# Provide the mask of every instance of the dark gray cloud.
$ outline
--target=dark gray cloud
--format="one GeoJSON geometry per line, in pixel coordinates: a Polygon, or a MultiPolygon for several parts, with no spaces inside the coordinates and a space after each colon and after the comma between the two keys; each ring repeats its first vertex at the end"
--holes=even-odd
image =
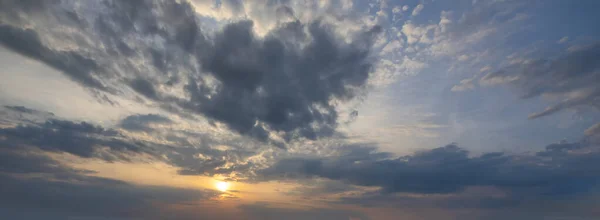
{"type": "Polygon", "coordinates": [[[4,106],[4,109],[0,108],[0,125],[8,127],[13,126],[19,123],[28,123],[33,124],[45,121],[49,118],[56,116],[53,113],[32,109],[22,106],[4,106]]]}
{"type": "Polygon", "coordinates": [[[152,214],[152,210],[157,210],[159,204],[175,204],[204,199],[214,196],[214,192],[206,192],[194,190],[162,187],[132,185],[118,180],[89,176],[94,172],[83,170],[78,170],[68,167],[49,157],[39,150],[25,147],[9,148],[2,147],[0,151],[0,181],[2,185],[0,189],[0,207],[2,207],[0,218],[25,219],[40,219],[42,215],[45,219],[94,218],[103,218],[112,219],[119,218],[135,219],[139,218],[152,219],[158,219],[152,214]]]}
{"type": "Polygon", "coordinates": [[[470,158],[467,151],[455,145],[450,145],[398,158],[390,158],[389,155],[376,152],[373,148],[352,146],[338,156],[323,158],[289,158],[280,160],[271,167],[258,172],[264,179],[290,179],[319,177],[342,181],[352,184],[364,186],[379,186],[383,194],[400,192],[430,194],[441,194],[461,192],[469,187],[480,186],[495,187],[520,196],[559,196],[585,193],[597,188],[600,175],[597,162],[600,157],[600,152],[596,144],[586,139],[579,142],[571,143],[562,142],[550,145],[543,151],[539,152],[535,155],[506,155],[502,153],[490,153],[470,158]]]}
{"type": "Polygon", "coordinates": [[[47,114],[51,116],[54,116],[54,114],[49,112],[43,112],[33,109],[28,108],[23,106],[4,106],[5,108],[18,112],[29,114],[47,114]]]}
{"type": "MultiPolygon", "coordinates": [[[[64,0],[61,5],[52,3],[36,5],[43,13],[15,6],[14,0],[4,3],[17,11],[0,11],[10,22],[0,25],[0,42],[7,48],[58,69],[86,87],[119,95],[126,95],[129,89],[155,102],[171,112],[192,112],[226,124],[234,131],[265,141],[269,140],[270,131],[280,132],[286,140],[301,138],[314,139],[332,134],[337,126],[338,115],[334,102],[346,101],[355,97],[361,92],[372,70],[371,47],[375,35],[381,31],[381,27],[365,27],[365,32],[342,36],[336,31],[338,27],[319,18],[303,23],[299,21],[283,22],[261,37],[254,33],[254,22],[250,20],[234,21],[215,32],[207,32],[190,4],[186,2],[164,1],[101,1],[94,6],[64,0]],[[54,25],[77,31],[73,37],[60,37],[62,33],[46,28],[54,25]],[[170,87],[183,88],[188,95],[174,95],[164,90],[170,87]],[[95,16],[82,12],[89,7],[100,7],[102,10],[87,10],[99,14],[95,16]],[[68,50],[58,46],[63,44],[74,45],[68,50]],[[97,43],[91,43],[84,38],[88,38],[97,43]],[[8,16],[16,13],[21,16],[8,16]]],[[[243,5],[238,1],[223,1],[229,7],[241,12],[243,5]]],[[[269,4],[273,11],[285,6],[269,4]]],[[[294,14],[289,7],[287,13],[294,14]]]]}
{"type": "MultiPolygon", "coordinates": [[[[235,172],[239,175],[250,175],[249,171],[257,165],[247,159],[261,153],[265,148],[264,144],[254,143],[250,140],[242,138],[230,140],[214,138],[210,134],[190,132],[169,127],[174,122],[164,116],[153,114],[136,114],[124,118],[116,125],[121,128],[133,132],[145,132],[152,135],[152,139],[130,136],[115,129],[106,128],[86,122],[77,122],[53,118],[36,121],[12,115],[7,115],[8,127],[0,128],[0,149],[31,149],[52,152],[64,152],[85,158],[97,158],[108,161],[130,161],[146,156],[150,156],[157,160],[167,163],[179,168],[179,173],[183,175],[206,175],[211,176],[217,174],[228,175],[235,172]],[[156,125],[165,125],[165,128],[157,128],[156,125]],[[225,148],[218,148],[221,144],[225,148]]],[[[16,154],[3,155],[14,159],[6,158],[3,162],[9,164],[16,164],[20,155],[16,154]]],[[[49,114],[41,111],[19,106],[16,111],[21,112],[25,110],[34,114],[49,114]]]]}
{"type": "Polygon", "coordinates": [[[121,120],[119,126],[124,129],[132,131],[150,131],[155,130],[150,126],[157,124],[169,124],[173,122],[168,118],[160,115],[154,114],[148,114],[144,115],[138,114],[136,115],[132,115],[128,116],[121,120]]]}
{"type": "Polygon", "coordinates": [[[106,87],[100,81],[93,77],[94,72],[101,71],[99,66],[94,60],[77,53],[69,51],[61,51],[55,50],[43,44],[38,35],[34,30],[0,24],[0,43],[7,48],[26,56],[40,61],[56,69],[61,71],[75,81],[82,84],[87,87],[106,91],[106,87]]]}
{"type": "Polygon", "coordinates": [[[56,181],[50,181],[36,178],[24,180],[1,175],[0,179],[3,183],[0,202],[3,208],[11,208],[5,214],[13,213],[18,216],[33,212],[46,213],[60,213],[64,218],[75,217],[98,217],[113,218],[118,217],[132,219],[142,218],[155,219],[151,214],[143,213],[156,208],[151,202],[158,200],[163,204],[182,203],[206,198],[201,191],[188,190],[164,187],[150,187],[136,186],[115,180],[91,177],[82,177],[77,180],[83,183],[76,183],[56,181]]]}
{"type": "Polygon", "coordinates": [[[314,219],[338,219],[342,220],[355,219],[359,219],[363,220],[370,219],[365,215],[356,211],[344,210],[326,209],[312,208],[307,210],[305,209],[278,208],[270,207],[266,204],[256,203],[258,204],[243,205],[239,207],[247,217],[251,219],[262,219],[266,220],[285,219],[295,220],[314,219]]]}
{"type": "Polygon", "coordinates": [[[352,99],[356,94],[356,90],[365,84],[371,70],[369,59],[369,50],[373,33],[379,30],[373,29],[367,34],[356,37],[355,42],[348,44],[334,34],[332,27],[318,21],[308,24],[302,24],[297,22],[287,23],[269,32],[264,39],[258,38],[252,31],[253,23],[248,20],[227,25],[215,38],[215,42],[209,53],[204,52],[201,61],[204,70],[212,74],[220,83],[213,94],[209,93],[211,87],[202,81],[190,82],[186,88],[192,97],[183,106],[228,124],[232,129],[242,133],[248,133],[270,129],[287,133],[287,138],[303,137],[313,139],[323,135],[330,135],[337,125],[337,113],[330,101],[352,99]]]}
{"type": "Polygon", "coordinates": [[[141,78],[136,78],[129,83],[129,85],[133,90],[147,98],[154,100],[158,100],[159,98],[156,90],[153,84],[148,80],[141,78]]]}
{"type": "Polygon", "coordinates": [[[22,125],[0,129],[0,144],[4,147],[11,147],[15,148],[24,147],[36,147],[45,151],[60,152],[65,152],[85,158],[95,157],[110,161],[115,160],[129,160],[128,154],[143,154],[154,155],[153,149],[139,142],[133,141],[120,135],[118,131],[111,129],[107,129],[85,122],[75,122],[63,120],[51,119],[44,123],[27,125],[22,125]],[[109,148],[108,152],[101,150],[103,148],[109,148]]]}
{"type": "Polygon", "coordinates": [[[600,83],[600,42],[582,47],[569,49],[571,51],[554,58],[530,60],[519,62],[491,73],[485,76],[481,79],[481,83],[486,84],[494,84],[507,83],[516,87],[520,92],[522,98],[528,98],[537,97],[542,95],[555,96],[563,98],[559,103],[548,107],[543,111],[531,114],[528,118],[536,118],[548,115],[566,109],[584,106],[590,106],[596,109],[600,108],[600,83]]]}
{"type": "Polygon", "coordinates": [[[44,155],[40,151],[36,151],[32,148],[19,148],[15,149],[3,148],[0,151],[0,171],[4,173],[24,174],[31,173],[51,173],[56,175],[65,174],[69,174],[76,171],[62,165],[50,158],[44,155]]]}

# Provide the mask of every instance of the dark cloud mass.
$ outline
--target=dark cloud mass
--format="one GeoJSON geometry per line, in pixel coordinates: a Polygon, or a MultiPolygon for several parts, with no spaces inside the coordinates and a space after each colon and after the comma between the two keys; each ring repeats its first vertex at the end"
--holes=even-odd
{"type": "Polygon", "coordinates": [[[394,159],[387,154],[377,152],[372,148],[356,146],[349,147],[339,155],[326,158],[290,158],[280,160],[271,167],[258,172],[264,179],[289,179],[321,177],[363,186],[379,186],[384,194],[398,192],[428,194],[443,194],[461,192],[469,187],[480,186],[489,186],[501,189],[519,196],[558,196],[584,193],[597,188],[600,175],[597,162],[600,157],[599,144],[591,139],[592,135],[588,135],[583,141],[571,143],[565,142],[550,145],[536,155],[506,155],[502,153],[489,153],[470,158],[467,151],[455,145],[450,145],[394,159]]]}
{"type": "Polygon", "coordinates": [[[226,123],[233,129],[245,134],[263,125],[276,131],[290,132],[298,131],[290,135],[314,139],[323,134],[330,134],[337,124],[337,113],[330,101],[335,100],[346,100],[355,96],[355,89],[365,84],[371,67],[368,62],[368,45],[372,36],[360,36],[356,43],[351,44],[341,43],[342,39],[337,39],[329,26],[317,21],[311,24],[289,23],[269,33],[263,40],[253,35],[252,22],[246,21],[228,25],[215,37],[216,41],[211,53],[204,56],[202,63],[205,70],[213,74],[220,82],[214,94],[203,92],[211,89],[201,82],[188,85],[187,90],[192,96],[191,102],[186,103],[186,107],[191,108],[226,123]]]}
{"type": "Polygon", "coordinates": [[[22,125],[0,129],[0,144],[4,147],[10,147],[17,148],[34,146],[45,151],[58,152],[64,152],[86,158],[95,157],[110,161],[115,160],[129,160],[128,154],[140,154],[144,153],[150,155],[154,154],[150,148],[122,136],[116,130],[103,128],[95,125],[84,122],[75,122],[55,119],[51,119],[42,124],[22,125]],[[103,147],[109,149],[109,151],[102,151],[103,147]]]}
{"type": "MultiPolygon", "coordinates": [[[[336,32],[337,27],[317,18],[304,24],[299,21],[283,22],[262,36],[255,34],[253,20],[233,21],[214,33],[206,31],[189,3],[172,1],[141,1],[99,1],[97,15],[84,14],[83,10],[72,1],[61,1],[39,5],[46,13],[14,8],[18,11],[1,11],[6,22],[0,24],[0,43],[10,49],[60,70],[87,88],[124,95],[128,88],[172,111],[181,110],[200,114],[224,123],[233,130],[265,141],[269,139],[270,131],[280,132],[285,140],[301,138],[315,139],[321,136],[331,135],[336,128],[338,115],[335,102],[346,101],[358,95],[364,86],[372,70],[370,49],[374,38],[380,31],[379,27],[366,27],[366,32],[343,37],[336,32]],[[60,33],[46,27],[53,25],[76,31],[76,37],[62,38],[60,33]],[[167,87],[183,88],[187,94],[164,93],[167,87]],[[71,44],[70,49],[62,49],[61,44],[71,44]],[[140,61],[148,65],[139,66],[140,61]]],[[[235,10],[242,10],[243,5],[236,1],[227,1],[222,4],[232,5],[235,10]]],[[[7,5],[13,5],[15,1],[5,1],[7,5]]],[[[290,8],[287,13],[293,14],[290,8]]]]}

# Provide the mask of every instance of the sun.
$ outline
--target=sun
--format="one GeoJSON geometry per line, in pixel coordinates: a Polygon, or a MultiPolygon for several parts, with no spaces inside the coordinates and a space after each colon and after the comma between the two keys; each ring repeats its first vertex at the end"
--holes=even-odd
{"type": "Polygon", "coordinates": [[[224,192],[225,192],[229,189],[230,185],[230,183],[226,182],[224,182],[220,181],[216,183],[216,188],[221,191],[224,192]]]}

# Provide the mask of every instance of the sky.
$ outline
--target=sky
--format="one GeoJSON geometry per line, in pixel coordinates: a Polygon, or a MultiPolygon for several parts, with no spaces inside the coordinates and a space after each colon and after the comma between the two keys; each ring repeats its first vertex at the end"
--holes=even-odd
{"type": "Polygon", "coordinates": [[[141,0],[122,1],[112,0],[0,0],[0,219],[67,219],[71,220],[190,219],[341,219],[345,220],[386,219],[420,220],[441,219],[600,219],[600,27],[600,1],[530,0],[141,0]]]}

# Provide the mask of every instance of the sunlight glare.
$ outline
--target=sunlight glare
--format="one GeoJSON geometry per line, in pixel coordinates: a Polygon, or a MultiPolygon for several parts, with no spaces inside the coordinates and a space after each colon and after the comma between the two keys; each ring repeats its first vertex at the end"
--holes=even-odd
{"type": "Polygon", "coordinates": [[[227,191],[230,185],[230,184],[231,183],[225,182],[220,181],[216,183],[216,188],[221,191],[223,192],[227,191]]]}

